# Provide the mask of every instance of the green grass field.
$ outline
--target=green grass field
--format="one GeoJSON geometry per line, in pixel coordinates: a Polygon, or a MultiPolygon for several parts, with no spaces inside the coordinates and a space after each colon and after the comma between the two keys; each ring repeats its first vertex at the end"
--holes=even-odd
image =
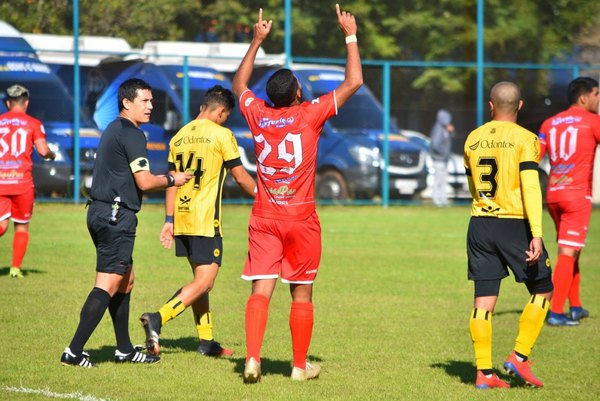
{"type": "MultiPolygon", "coordinates": [[[[239,278],[247,248],[245,235],[250,206],[224,205],[225,248],[223,265],[211,298],[216,340],[235,349],[234,357],[222,359],[205,358],[196,353],[196,335],[191,312],[187,311],[163,328],[161,339],[163,361],[156,366],[117,365],[112,362],[115,341],[108,312],[86,346],[99,368],[90,370],[62,366],[58,359],[74,333],[83,301],[93,285],[95,253],[85,225],[85,211],[82,205],[38,204],[35,209],[28,252],[24,264],[27,275],[23,281],[8,278],[13,228],[0,241],[0,400],[43,400],[52,398],[89,400],[507,400],[596,400],[600,398],[600,297],[600,245],[600,213],[594,211],[587,246],[582,255],[582,297],[592,316],[576,328],[544,328],[533,352],[534,372],[546,383],[544,389],[531,389],[512,379],[513,389],[480,391],[474,389],[474,360],[467,322],[472,305],[472,284],[466,280],[465,234],[469,216],[468,206],[439,209],[426,206],[381,207],[319,207],[323,233],[323,257],[315,289],[315,329],[310,353],[312,359],[324,368],[318,380],[301,383],[289,381],[291,352],[288,318],[290,302],[287,286],[279,284],[272,302],[262,355],[263,380],[257,385],[243,385],[241,376],[244,362],[244,308],[250,285],[239,278]]],[[[192,276],[186,262],[161,247],[158,238],[164,213],[161,205],[146,205],[140,214],[135,254],[136,285],[133,293],[130,326],[133,343],[142,343],[145,337],[137,319],[142,312],[156,310],[192,276]]],[[[504,280],[494,319],[493,357],[498,369],[514,344],[520,312],[528,299],[527,290],[510,278],[504,280]]],[[[545,213],[543,230],[553,263],[556,257],[553,225],[545,213]]]]}

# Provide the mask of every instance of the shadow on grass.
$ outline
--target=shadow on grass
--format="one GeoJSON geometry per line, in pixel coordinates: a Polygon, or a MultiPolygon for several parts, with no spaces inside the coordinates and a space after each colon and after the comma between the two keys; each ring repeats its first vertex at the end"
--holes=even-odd
{"type": "Polygon", "coordinates": [[[493,315],[497,317],[497,316],[508,315],[512,314],[515,315],[520,315],[522,312],[522,310],[505,310],[503,311],[495,311],[493,315]]]}
{"type": "MultiPolygon", "coordinates": [[[[263,375],[279,375],[288,376],[291,374],[292,364],[292,360],[276,360],[262,357],[261,360],[261,370],[263,375]]],[[[194,337],[183,337],[172,339],[160,339],[161,349],[167,353],[171,350],[179,350],[196,352],[198,347],[198,338],[194,337]]],[[[239,344],[233,344],[235,353],[233,357],[224,357],[224,359],[229,361],[234,364],[234,371],[242,377],[245,365],[245,356],[243,355],[245,348],[239,344]]],[[[311,355],[310,360],[316,362],[322,362],[321,358],[311,355]]],[[[222,346],[231,347],[229,344],[222,344],[222,346]]]]}
{"type": "MultiPolygon", "coordinates": [[[[26,276],[36,274],[44,274],[47,272],[46,271],[33,268],[22,268],[22,272],[24,276],[26,276]]],[[[10,266],[0,267],[0,276],[8,276],[10,272],[10,266]]]]}
{"type": "MultiPolygon", "coordinates": [[[[199,338],[193,337],[182,337],[173,339],[161,338],[160,342],[161,348],[161,356],[165,356],[171,353],[176,353],[180,351],[189,352],[197,352],[199,338]]],[[[263,376],[274,375],[290,376],[292,368],[292,360],[276,360],[262,357],[261,360],[261,370],[263,376]]],[[[100,364],[114,361],[114,354],[116,347],[113,343],[96,349],[86,349],[90,354],[91,362],[100,364]]],[[[237,356],[244,353],[245,349],[236,349],[237,357],[224,357],[222,358],[234,364],[234,371],[242,377],[245,365],[245,356],[237,356]]],[[[310,361],[317,362],[322,362],[322,358],[312,355],[310,355],[310,361]]],[[[222,346],[228,346],[226,343],[222,346]]]]}
{"type": "MultiPolygon", "coordinates": [[[[444,369],[449,376],[458,377],[463,384],[475,385],[476,367],[472,362],[458,361],[451,361],[441,362],[430,365],[433,368],[444,369]]],[[[512,387],[520,385],[510,376],[501,371],[495,370],[495,372],[499,378],[510,383],[512,387]]]]}
{"type": "MultiPolygon", "coordinates": [[[[289,376],[291,375],[292,367],[292,360],[277,360],[261,357],[261,372],[262,376],[276,375],[289,376]]],[[[242,377],[245,365],[245,357],[239,358],[228,358],[231,362],[235,364],[234,368],[234,372],[238,373],[242,377]]],[[[311,355],[310,360],[312,362],[322,362],[321,358],[311,355]]]]}
{"type": "Polygon", "coordinates": [[[450,376],[458,377],[462,383],[469,384],[473,384],[474,382],[476,369],[472,362],[458,361],[447,361],[433,364],[429,366],[433,368],[443,369],[450,376]]]}

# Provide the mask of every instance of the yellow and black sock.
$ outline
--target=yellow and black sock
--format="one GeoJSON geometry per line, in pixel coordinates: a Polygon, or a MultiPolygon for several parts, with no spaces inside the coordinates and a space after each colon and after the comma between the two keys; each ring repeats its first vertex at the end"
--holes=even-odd
{"type": "Polygon", "coordinates": [[[543,326],[546,315],[550,306],[550,302],[545,298],[539,295],[532,295],[529,301],[522,312],[519,323],[519,330],[514,349],[517,353],[526,357],[529,356],[543,326]]]}
{"type": "Polygon", "coordinates": [[[484,370],[492,369],[492,312],[479,308],[474,308],[471,314],[469,325],[472,340],[475,353],[476,365],[478,370],[484,370]]]}
{"type": "Polygon", "coordinates": [[[181,288],[173,296],[169,301],[162,306],[159,310],[161,317],[162,327],[169,321],[173,319],[183,312],[187,307],[179,298],[178,296],[181,291],[181,288]]]}
{"type": "Polygon", "coordinates": [[[210,312],[207,312],[201,315],[194,314],[195,321],[199,339],[202,340],[209,340],[209,341],[214,339],[213,334],[212,316],[210,312]]]}

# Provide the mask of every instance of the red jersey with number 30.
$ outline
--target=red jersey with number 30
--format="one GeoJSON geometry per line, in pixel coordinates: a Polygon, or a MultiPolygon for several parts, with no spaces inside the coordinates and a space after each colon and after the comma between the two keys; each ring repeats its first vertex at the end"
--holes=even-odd
{"type": "Polygon", "coordinates": [[[19,194],[33,186],[32,169],[32,150],[34,142],[39,139],[45,139],[45,133],[44,128],[40,121],[22,112],[8,112],[0,115],[0,195],[8,195],[19,194]]]}
{"type": "Polygon", "coordinates": [[[278,108],[271,107],[265,101],[260,99],[251,91],[247,90],[240,97],[240,110],[248,123],[253,136],[257,162],[258,192],[253,205],[253,215],[268,218],[292,221],[305,219],[315,211],[314,191],[318,142],[319,136],[327,119],[337,114],[334,91],[315,99],[295,106],[278,108]]]}
{"type": "Polygon", "coordinates": [[[587,111],[580,107],[574,106],[546,120],[541,126],[539,135],[542,157],[546,151],[550,159],[551,167],[546,200],[550,203],[582,199],[586,197],[591,197],[593,168],[596,147],[600,142],[600,116],[587,111]]]}

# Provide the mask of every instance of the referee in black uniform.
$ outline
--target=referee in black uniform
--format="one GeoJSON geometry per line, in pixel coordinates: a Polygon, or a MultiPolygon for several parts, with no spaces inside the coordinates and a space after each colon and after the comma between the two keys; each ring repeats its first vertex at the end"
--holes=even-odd
{"type": "Polygon", "coordinates": [[[112,319],[117,343],[114,362],[154,363],[159,362],[160,358],[142,353],[131,344],[128,328],[130,293],[133,287],[134,277],[132,256],[137,224],[136,213],[141,209],[143,191],[164,189],[173,186],[180,186],[194,176],[184,172],[158,177],[150,172],[146,146],[146,138],[139,125],[149,122],[152,109],[152,89],[144,80],[130,79],[120,84],[118,97],[119,117],[108,126],[102,136],[98,149],[91,191],[91,202],[88,210],[87,223],[97,254],[95,285],[82,307],[79,324],[72,340],[61,356],[61,364],[90,368],[94,366],[83,348],[108,308],[112,319]]]}

